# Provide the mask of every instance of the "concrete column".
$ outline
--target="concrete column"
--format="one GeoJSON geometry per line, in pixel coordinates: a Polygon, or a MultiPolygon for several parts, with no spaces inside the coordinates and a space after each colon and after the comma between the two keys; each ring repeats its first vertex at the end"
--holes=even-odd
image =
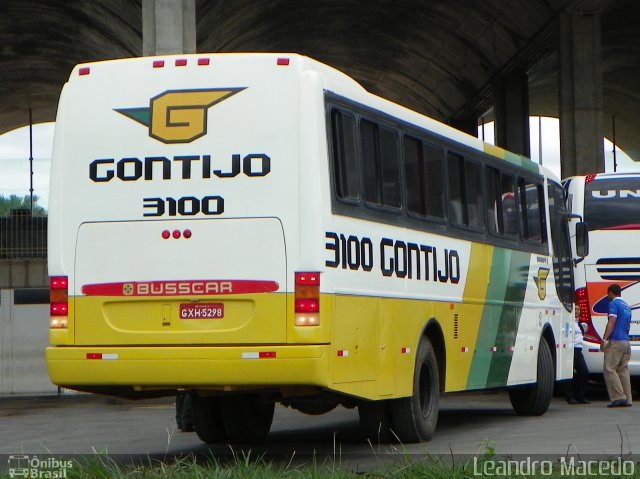
{"type": "Polygon", "coordinates": [[[559,66],[560,144],[562,177],[575,175],[600,172],[604,171],[603,115],[603,87],[601,45],[601,14],[562,13],[560,19],[559,66]]]}
{"type": "Polygon", "coordinates": [[[187,53],[196,53],[196,31],[195,0],[142,0],[143,31],[143,55],[148,56],[187,53]]]}
{"type": "Polygon", "coordinates": [[[528,87],[528,76],[523,73],[510,73],[497,77],[493,82],[496,145],[515,153],[530,157],[529,110],[528,87]]]}

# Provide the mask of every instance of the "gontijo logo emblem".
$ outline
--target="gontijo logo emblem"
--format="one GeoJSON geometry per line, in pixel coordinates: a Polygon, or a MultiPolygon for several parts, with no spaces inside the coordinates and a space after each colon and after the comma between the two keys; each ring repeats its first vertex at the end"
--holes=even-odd
{"type": "Polygon", "coordinates": [[[191,142],[207,133],[207,112],[210,107],[232,96],[246,88],[176,90],[169,90],[151,98],[149,107],[114,109],[119,113],[149,128],[149,136],[166,144],[191,142]]]}

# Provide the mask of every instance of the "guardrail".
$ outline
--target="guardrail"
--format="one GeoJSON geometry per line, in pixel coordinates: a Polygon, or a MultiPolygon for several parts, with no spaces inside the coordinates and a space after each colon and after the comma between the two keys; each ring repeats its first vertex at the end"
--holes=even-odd
{"type": "Polygon", "coordinates": [[[33,217],[30,210],[26,209],[19,209],[17,210],[11,210],[9,217],[0,217],[0,259],[27,259],[38,258],[43,259],[47,257],[47,217],[33,217]]]}

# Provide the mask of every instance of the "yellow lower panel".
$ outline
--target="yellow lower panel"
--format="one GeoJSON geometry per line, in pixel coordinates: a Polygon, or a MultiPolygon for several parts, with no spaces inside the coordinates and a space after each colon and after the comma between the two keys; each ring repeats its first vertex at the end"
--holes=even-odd
{"type": "Polygon", "coordinates": [[[95,386],[99,385],[161,387],[222,386],[266,386],[297,385],[327,387],[329,383],[327,354],[329,346],[311,345],[286,347],[137,347],[49,347],[46,351],[46,359],[52,383],[62,386],[95,386]],[[261,352],[274,357],[256,358],[261,352]]]}

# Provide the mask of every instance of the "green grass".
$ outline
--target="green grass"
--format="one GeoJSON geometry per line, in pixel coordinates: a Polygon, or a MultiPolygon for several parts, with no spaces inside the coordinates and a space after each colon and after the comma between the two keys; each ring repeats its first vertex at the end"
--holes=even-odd
{"type": "MultiPolygon", "coordinates": [[[[522,474],[506,474],[496,467],[508,461],[519,462],[516,458],[496,456],[492,446],[484,444],[481,453],[471,456],[433,456],[427,453],[421,455],[409,454],[401,448],[374,453],[378,463],[363,470],[354,470],[353,462],[339,456],[319,460],[315,456],[303,459],[294,455],[288,459],[273,460],[247,452],[234,452],[228,457],[221,458],[191,455],[163,460],[149,459],[122,462],[106,454],[100,454],[74,459],[71,467],[65,468],[65,475],[54,475],[44,467],[39,470],[40,474],[31,477],[59,477],[71,479],[149,479],[153,478],[180,479],[294,479],[302,478],[319,479],[365,478],[370,479],[394,478],[401,479],[461,479],[485,477],[485,472],[490,471],[489,476],[497,478],[523,477],[536,479],[543,478],[559,479],[566,478],[601,477],[579,468],[587,458],[575,458],[575,470],[566,467],[562,470],[558,461],[546,461],[547,466],[553,462],[553,472],[539,469],[535,474],[525,470],[522,474]]],[[[609,477],[624,478],[640,478],[640,463],[633,465],[631,474],[604,474],[609,477]]],[[[620,461],[626,461],[627,465],[633,464],[631,458],[624,458],[620,461]]],[[[532,457],[531,461],[542,462],[540,458],[532,457]]],[[[8,473],[0,474],[0,478],[10,477],[8,473]]]]}

